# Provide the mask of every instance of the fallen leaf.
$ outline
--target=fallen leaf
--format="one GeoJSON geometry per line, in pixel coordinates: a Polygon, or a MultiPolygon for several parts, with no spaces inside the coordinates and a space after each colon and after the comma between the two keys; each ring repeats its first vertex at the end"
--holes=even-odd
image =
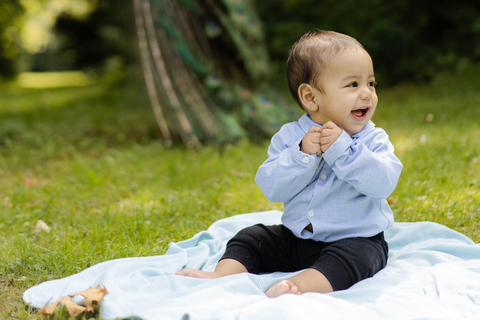
{"type": "Polygon", "coordinates": [[[89,299],[85,298],[83,301],[83,303],[85,307],[87,312],[94,312],[93,303],[93,301],[89,299]]]}
{"type": "Polygon", "coordinates": [[[49,232],[51,230],[51,226],[50,228],[43,220],[39,220],[36,222],[35,229],[38,230],[42,230],[46,232],[49,232]]]}
{"type": "Polygon", "coordinates": [[[50,305],[47,304],[45,307],[37,312],[37,315],[42,316],[50,315],[54,313],[59,304],[63,303],[67,309],[67,310],[72,318],[77,316],[82,313],[86,311],[87,308],[82,306],[77,305],[69,296],[66,296],[61,298],[50,305]]]}
{"type": "Polygon", "coordinates": [[[60,302],[58,300],[52,304],[50,306],[49,303],[51,301],[50,299],[42,309],[38,310],[37,315],[43,316],[53,314],[53,313],[60,302]]]}
{"type": "Polygon", "coordinates": [[[72,318],[76,317],[84,312],[94,312],[93,302],[98,302],[102,300],[104,296],[108,293],[107,289],[103,286],[100,285],[96,287],[91,287],[86,290],[67,296],[61,298],[50,305],[48,301],[44,308],[43,308],[36,313],[40,316],[45,316],[50,315],[54,313],[59,304],[64,304],[67,310],[72,318]],[[71,298],[78,295],[82,295],[85,299],[83,301],[84,306],[81,306],[75,303],[71,298]]]}
{"type": "Polygon", "coordinates": [[[63,297],[58,301],[64,304],[67,309],[69,313],[72,318],[77,316],[82,313],[86,311],[87,308],[76,304],[71,298],[71,297],[66,296],[68,297],[63,297]]]}
{"type": "Polygon", "coordinates": [[[91,287],[84,291],[79,292],[71,295],[69,296],[72,297],[78,295],[80,295],[87,299],[97,302],[101,301],[106,294],[108,294],[108,293],[107,289],[103,286],[101,285],[96,286],[98,287],[91,287]]]}

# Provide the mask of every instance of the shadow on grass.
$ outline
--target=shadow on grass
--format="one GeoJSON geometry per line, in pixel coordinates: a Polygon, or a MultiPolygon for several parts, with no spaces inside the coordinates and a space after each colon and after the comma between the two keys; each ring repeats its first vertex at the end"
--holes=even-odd
{"type": "Polygon", "coordinates": [[[50,89],[19,89],[5,92],[0,91],[0,146],[7,147],[19,144],[33,148],[43,148],[47,145],[56,144],[61,148],[66,145],[71,144],[80,148],[87,148],[93,144],[99,143],[109,146],[119,146],[131,143],[139,143],[159,139],[159,131],[148,100],[144,92],[138,88],[126,88],[104,84],[99,84],[82,87],[50,89]]]}

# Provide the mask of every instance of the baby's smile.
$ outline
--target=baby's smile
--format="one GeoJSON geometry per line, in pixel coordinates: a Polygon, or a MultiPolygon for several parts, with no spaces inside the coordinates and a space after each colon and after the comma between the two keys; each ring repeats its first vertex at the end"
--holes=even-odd
{"type": "Polygon", "coordinates": [[[355,119],[359,120],[363,120],[365,117],[370,108],[368,107],[362,107],[364,108],[356,109],[351,112],[355,119]]]}

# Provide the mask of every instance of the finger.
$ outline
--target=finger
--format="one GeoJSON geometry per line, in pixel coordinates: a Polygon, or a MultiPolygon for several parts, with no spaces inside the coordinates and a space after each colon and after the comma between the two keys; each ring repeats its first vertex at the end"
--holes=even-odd
{"type": "Polygon", "coordinates": [[[328,137],[332,135],[333,131],[332,129],[324,129],[322,132],[321,136],[324,137],[328,137]]]}
{"type": "Polygon", "coordinates": [[[333,129],[337,127],[337,126],[334,122],[330,121],[328,122],[323,125],[323,129],[333,129]]]}
{"type": "Polygon", "coordinates": [[[322,136],[320,133],[315,133],[313,134],[312,134],[311,138],[318,143],[320,140],[322,136]]]}
{"type": "Polygon", "coordinates": [[[343,130],[338,127],[334,127],[336,128],[326,128],[322,130],[322,136],[340,136],[343,130]]]}
{"type": "Polygon", "coordinates": [[[322,136],[322,138],[320,140],[320,145],[322,146],[327,145],[332,143],[332,139],[329,137],[322,136]]]}
{"type": "Polygon", "coordinates": [[[332,145],[332,141],[328,140],[323,140],[325,141],[321,141],[320,145],[320,149],[321,147],[322,152],[326,151],[326,149],[327,149],[332,145]]]}
{"type": "Polygon", "coordinates": [[[304,139],[311,140],[309,141],[317,140],[321,138],[321,133],[317,132],[309,132],[305,135],[304,139]]]}
{"type": "Polygon", "coordinates": [[[309,130],[309,133],[320,133],[322,132],[322,128],[316,126],[312,126],[309,130]]]}
{"type": "Polygon", "coordinates": [[[311,143],[318,144],[320,141],[321,137],[320,136],[316,136],[310,135],[304,139],[302,140],[307,143],[311,143]]]}
{"type": "Polygon", "coordinates": [[[302,152],[304,152],[308,154],[318,154],[318,153],[321,149],[320,145],[319,143],[315,144],[309,143],[304,143],[306,144],[302,144],[301,149],[302,152]]]}

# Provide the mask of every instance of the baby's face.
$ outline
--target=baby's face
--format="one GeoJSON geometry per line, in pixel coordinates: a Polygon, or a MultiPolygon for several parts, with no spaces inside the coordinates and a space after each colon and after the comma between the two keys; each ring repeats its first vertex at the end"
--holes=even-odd
{"type": "Polygon", "coordinates": [[[378,101],[375,89],[375,78],[372,60],[367,52],[360,48],[347,51],[337,56],[326,66],[319,82],[323,89],[323,93],[315,89],[315,94],[319,108],[318,112],[311,114],[313,120],[323,124],[323,116],[332,121],[350,135],[356,134],[361,131],[372,117],[376,108],[378,101]]]}

